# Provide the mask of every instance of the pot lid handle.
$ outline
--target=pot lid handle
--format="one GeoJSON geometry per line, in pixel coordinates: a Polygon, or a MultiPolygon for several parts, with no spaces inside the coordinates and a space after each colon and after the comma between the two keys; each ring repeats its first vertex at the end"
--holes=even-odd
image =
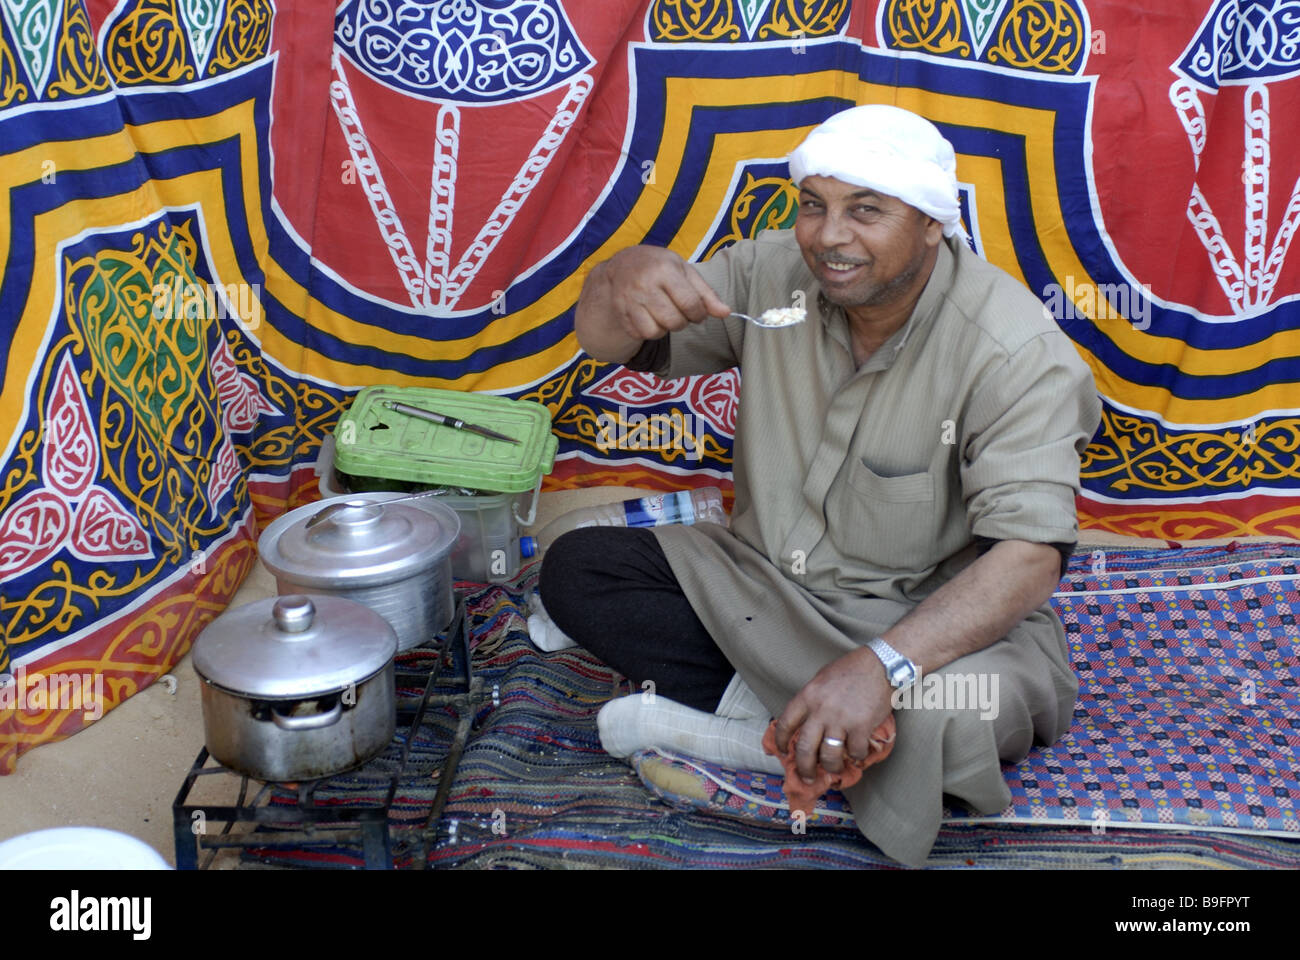
{"type": "Polygon", "coordinates": [[[377,501],[372,501],[358,498],[349,500],[332,502],[316,513],[305,523],[304,529],[309,529],[341,513],[354,524],[367,520],[372,520],[381,515],[383,510],[382,504],[377,501]]]}
{"type": "Polygon", "coordinates": [[[346,500],[338,499],[328,504],[308,519],[304,525],[304,529],[309,529],[323,522],[336,513],[348,507],[384,506],[390,504],[411,501],[444,494],[443,488],[434,488],[412,494],[392,497],[382,500],[372,500],[361,497],[346,500]]]}
{"type": "Polygon", "coordinates": [[[315,606],[309,598],[303,595],[288,595],[280,598],[274,605],[272,614],[278,628],[285,633],[300,633],[311,629],[316,610],[315,606]]]}

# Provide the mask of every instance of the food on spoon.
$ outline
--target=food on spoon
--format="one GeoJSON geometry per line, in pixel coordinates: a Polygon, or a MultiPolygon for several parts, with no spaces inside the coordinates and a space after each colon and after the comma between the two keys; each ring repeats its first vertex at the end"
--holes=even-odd
{"type": "Polygon", "coordinates": [[[758,323],[764,326],[781,327],[803,322],[806,318],[806,310],[802,308],[788,307],[769,309],[756,318],[758,323]]]}

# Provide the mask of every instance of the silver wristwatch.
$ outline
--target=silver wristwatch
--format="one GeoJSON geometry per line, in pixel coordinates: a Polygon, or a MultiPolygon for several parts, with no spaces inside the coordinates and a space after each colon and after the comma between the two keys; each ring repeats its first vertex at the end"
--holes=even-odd
{"type": "Polygon", "coordinates": [[[919,667],[911,660],[894,649],[882,639],[877,638],[869,642],[868,646],[878,657],[884,666],[890,686],[896,690],[906,689],[916,683],[919,677],[919,667]]]}

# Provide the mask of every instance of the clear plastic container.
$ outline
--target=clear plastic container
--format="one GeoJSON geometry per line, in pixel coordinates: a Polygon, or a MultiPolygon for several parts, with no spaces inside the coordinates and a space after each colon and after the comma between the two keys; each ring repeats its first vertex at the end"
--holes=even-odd
{"type": "MultiPolygon", "coordinates": [[[[453,508],[460,518],[462,532],[451,552],[451,569],[454,579],[483,583],[510,580],[517,575],[523,560],[533,555],[532,538],[520,536],[520,526],[530,525],[535,518],[541,480],[539,475],[535,488],[528,494],[480,492],[470,496],[449,494],[428,498],[453,508]],[[525,514],[520,508],[528,502],[528,510],[525,514]]],[[[315,467],[322,499],[345,496],[353,492],[343,487],[335,472],[333,437],[325,437],[315,467]]],[[[408,484],[392,483],[393,490],[405,489],[408,484]]],[[[413,500],[412,505],[419,506],[423,501],[413,500]]]]}
{"type": "Polygon", "coordinates": [[[519,525],[514,508],[517,495],[481,493],[473,496],[444,495],[432,498],[449,506],[460,516],[461,536],[451,553],[452,574],[458,579],[480,582],[498,582],[510,579],[517,575],[523,559],[532,554],[522,542],[528,539],[520,536],[519,525]]]}

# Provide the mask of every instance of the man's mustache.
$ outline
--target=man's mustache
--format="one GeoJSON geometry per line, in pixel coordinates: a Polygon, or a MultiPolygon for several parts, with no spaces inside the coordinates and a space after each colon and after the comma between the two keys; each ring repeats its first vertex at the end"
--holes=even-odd
{"type": "Polygon", "coordinates": [[[819,254],[815,256],[817,261],[824,264],[833,262],[857,266],[869,264],[872,261],[840,256],[832,254],[819,254]]]}

